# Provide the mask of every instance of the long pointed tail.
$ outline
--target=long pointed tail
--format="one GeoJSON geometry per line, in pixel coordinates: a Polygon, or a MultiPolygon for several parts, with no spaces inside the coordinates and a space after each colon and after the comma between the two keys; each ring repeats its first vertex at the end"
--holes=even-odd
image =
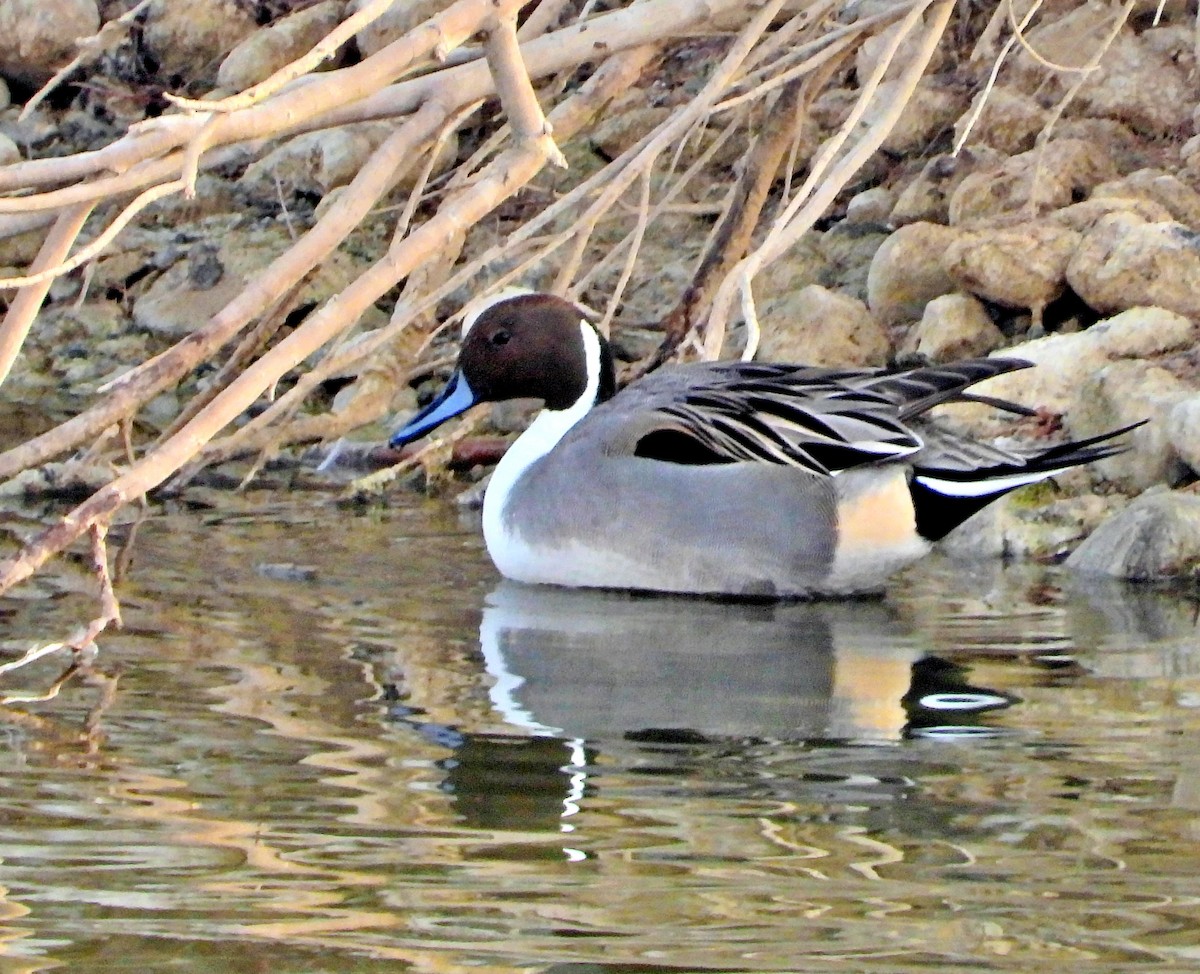
{"type": "MultiPolygon", "coordinates": [[[[1143,425],[1144,421],[1081,440],[1068,442],[1025,455],[996,451],[987,456],[985,463],[966,463],[964,457],[949,451],[939,451],[926,460],[922,457],[915,465],[910,485],[918,533],[929,541],[939,540],[972,515],[1003,495],[1022,486],[1048,479],[1060,472],[1124,452],[1129,447],[1111,441],[1143,425]]],[[[960,440],[957,445],[967,445],[970,441],[960,440]]]]}

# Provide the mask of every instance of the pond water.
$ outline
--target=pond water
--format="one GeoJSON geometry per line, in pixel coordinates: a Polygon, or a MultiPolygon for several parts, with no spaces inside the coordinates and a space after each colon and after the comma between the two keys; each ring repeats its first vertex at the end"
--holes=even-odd
{"type": "MultiPolygon", "coordinates": [[[[1200,970],[1200,646],[1195,601],[1142,589],[1082,583],[1053,568],[928,562],[901,578],[886,600],[774,606],[527,589],[498,583],[473,525],[433,501],[362,513],[301,499],[283,507],[247,498],[244,510],[159,510],[141,523],[120,564],[125,630],[103,638],[98,665],[110,678],[71,679],[55,699],[0,707],[0,974],[51,970],[227,972],[465,971],[642,974],[659,971],[994,972],[1200,970]]],[[[4,651],[60,637],[90,612],[83,560],[0,602],[4,651]]],[[[5,691],[45,689],[62,665],[51,658],[3,678],[5,691]]],[[[131,531],[114,529],[114,552],[131,531]]]]}

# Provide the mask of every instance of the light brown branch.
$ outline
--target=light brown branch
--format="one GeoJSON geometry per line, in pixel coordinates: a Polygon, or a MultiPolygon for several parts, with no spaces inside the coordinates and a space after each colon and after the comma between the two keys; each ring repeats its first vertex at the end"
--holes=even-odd
{"type": "Polygon", "coordinates": [[[307,53],[274,72],[270,76],[238,94],[223,99],[211,101],[192,99],[168,93],[163,96],[170,102],[186,110],[199,112],[226,113],[246,109],[265,100],[314,69],[335,54],[340,47],[384,14],[392,5],[395,0],[371,0],[339,24],[307,53]]]}
{"type": "Polygon", "coordinates": [[[410,159],[420,145],[437,133],[447,113],[437,102],[430,102],[378,148],[371,158],[314,227],[258,275],[234,299],[203,326],[168,351],[152,359],[104,387],[105,398],[95,406],[50,431],[0,455],[0,480],[89,440],[180,379],[224,345],[274,300],[325,259],[403,173],[402,163],[410,159]]]}
{"type": "MultiPolygon", "coordinates": [[[[274,404],[232,434],[208,445],[198,458],[196,466],[218,462],[264,448],[276,434],[269,427],[287,415],[326,378],[353,368],[358,363],[373,360],[406,330],[412,321],[427,313],[448,295],[479,276],[483,268],[522,245],[532,233],[532,225],[543,226],[557,217],[557,207],[552,206],[503,243],[496,245],[463,267],[439,287],[417,297],[404,299],[397,303],[390,324],[355,344],[352,349],[327,355],[274,404]]],[[[632,84],[656,54],[656,48],[644,47],[631,50],[607,60],[572,97],[555,108],[550,118],[556,130],[568,137],[576,131],[605,104],[632,84]]],[[[341,435],[353,427],[333,417],[312,417],[301,420],[290,442],[341,435]]],[[[354,425],[359,425],[367,418],[360,416],[354,425]]],[[[496,287],[508,282],[503,278],[496,287]]]]}
{"type": "Polygon", "coordinates": [[[12,558],[0,563],[0,594],[26,578],[85,531],[108,520],[130,500],[160,484],[197,453],[198,449],[254,402],[260,392],[314,352],[369,307],[398,280],[411,272],[426,255],[478,220],[527,182],[547,162],[540,143],[526,143],[502,154],[453,207],[447,205],[287,337],[263,355],[184,428],[37,537],[12,558]]]}
{"type": "MultiPolygon", "coordinates": [[[[12,301],[0,327],[0,386],[4,383],[33,322],[50,288],[52,279],[47,277],[41,282],[22,289],[12,301]]],[[[63,212],[56,221],[32,265],[32,269],[36,273],[47,267],[57,266],[69,251],[93,208],[93,203],[83,203],[63,212]]]]}
{"type": "Polygon", "coordinates": [[[18,121],[24,121],[63,81],[67,77],[80,66],[93,60],[110,50],[125,39],[127,27],[153,0],[141,0],[134,7],[119,17],[104,24],[96,34],[90,37],[76,40],[80,53],[66,65],[57,71],[52,78],[27,101],[18,116],[18,121]]]}
{"type": "Polygon", "coordinates": [[[878,148],[897,122],[943,35],[954,5],[954,0],[924,0],[913,5],[895,32],[871,76],[863,82],[860,97],[850,115],[813,163],[808,177],[796,196],[775,222],[760,246],[736,265],[726,276],[717,290],[705,329],[703,352],[706,358],[715,358],[720,350],[735,293],[749,291],[755,273],[791,247],[811,227],[853,175],[878,148]],[[919,24],[924,13],[931,8],[930,18],[923,28],[920,47],[913,52],[887,104],[872,124],[844,154],[839,154],[850,135],[857,130],[859,122],[877,91],[886,70],[902,42],[919,24]]]}

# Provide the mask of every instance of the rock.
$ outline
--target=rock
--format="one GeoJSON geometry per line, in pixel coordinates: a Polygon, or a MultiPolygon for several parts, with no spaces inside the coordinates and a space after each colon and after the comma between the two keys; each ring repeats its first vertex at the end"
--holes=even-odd
{"type": "Polygon", "coordinates": [[[1179,458],[1190,468],[1193,475],[1200,475],[1200,395],[1192,395],[1176,403],[1169,412],[1166,421],[1166,434],[1171,447],[1179,458]]]}
{"type": "Polygon", "coordinates": [[[969,109],[955,124],[955,136],[960,139],[980,102],[984,99],[984,105],[977,120],[971,129],[967,144],[972,145],[983,143],[1007,155],[1012,155],[1033,149],[1035,139],[1049,121],[1050,113],[1032,97],[1012,87],[998,86],[987,93],[981,92],[975,96],[969,109]]]}
{"type": "Polygon", "coordinates": [[[0,497],[15,499],[39,497],[85,497],[100,490],[112,480],[112,470],[103,464],[85,464],[73,460],[66,462],[52,462],[24,471],[0,485],[0,497]]]}
{"type": "Polygon", "coordinates": [[[890,222],[894,227],[917,222],[949,223],[949,199],[964,179],[972,173],[997,167],[1003,162],[1002,157],[987,145],[963,149],[958,155],[943,155],[934,157],[924,166],[919,175],[903,189],[890,215],[890,222]]]}
{"type": "Polygon", "coordinates": [[[876,186],[856,194],[847,204],[845,220],[849,223],[856,224],[881,225],[886,223],[896,202],[896,194],[888,188],[876,186]]]}
{"type": "Polygon", "coordinates": [[[4,384],[5,394],[26,395],[37,392],[37,400],[45,400],[51,393],[37,390],[57,390],[68,402],[77,403],[80,398],[90,396],[99,385],[114,373],[122,371],[143,361],[153,353],[146,336],[131,334],[127,313],[116,301],[89,301],[77,306],[74,301],[45,306],[22,348],[13,372],[4,384]]]}
{"type": "Polygon", "coordinates": [[[885,326],[919,320],[929,300],[956,290],[955,283],[942,267],[941,257],[959,233],[954,229],[930,223],[914,223],[900,228],[887,239],[877,251],[869,269],[867,286],[869,307],[876,319],[885,326]]]}
{"type": "Polygon", "coordinates": [[[164,76],[180,75],[180,82],[191,83],[213,78],[217,66],[225,55],[239,43],[257,30],[256,22],[243,5],[233,0],[190,0],[186,4],[173,0],[157,0],[149,8],[143,33],[144,43],[158,61],[164,76]]]}
{"type": "Polygon", "coordinates": [[[1143,200],[1156,204],[1169,213],[1167,217],[1194,229],[1200,229],[1200,194],[1172,174],[1158,169],[1140,169],[1116,180],[1103,183],[1095,187],[1092,199],[1116,197],[1143,200]]]}
{"type": "Polygon", "coordinates": [[[1101,144],[1075,139],[1057,139],[1042,147],[1012,157],[995,169],[976,172],[966,177],[951,196],[949,207],[949,223],[957,225],[1020,212],[1025,214],[1056,209],[1077,201],[1099,183],[1116,178],[1117,172],[1105,147],[1101,144]]]}
{"type": "MultiPolygon", "coordinates": [[[[897,155],[926,147],[942,133],[950,129],[954,121],[962,112],[965,104],[965,95],[959,86],[949,84],[946,79],[927,77],[921,79],[909,98],[904,111],[882,143],[883,150],[897,155]]],[[[871,125],[876,117],[886,112],[900,95],[901,83],[897,81],[887,81],[880,85],[877,95],[863,117],[862,125],[871,125]]]]}
{"type": "MultiPolygon", "coordinates": [[[[302,134],[287,141],[250,166],[239,181],[244,188],[277,200],[280,186],[286,197],[301,194],[323,196],[334,188],[348,184],[357,174],[374,151],[396,129],[392,122],[362,122],[302,134]]],[[[457,141],[452,137],[444,143],[434,169],[435,174],[444,171],[457,157],[457,141]]],[[[395,188],[400,191],[411,190],[423,167],[418,159],[408,169],[395,188]]]]}
{"type": "Polygon", "coordinates": [[[1102,314],[1138,306],[1153,305],[1190,316],[1200,316],[1200,239],[1195,232],[1176,222],[1147,222],[1131,212],[1117,212],[1102,218],[1086,233],[1067,267],[1067,282],[1088,305],[1102,314]]]}
{"type": "Polygon", "coordinates": [[[19,149],[15,142],[6,135],[0,134],[0,166],[10,164],[21,160],[21,154],[19,149]]]}
{"type": "Polygon", "coordinates": [[[1105,575],[1137,581],[1148,581],[1195,576],[1200,568],[1200,496],[1157,489],[1142,495],[1121,512],[1105,522],[1075,550],[1066,561],[1066,566],[1078,572],[1105,575]]]}
{"type": "MultiPolygon", "coordinates": [[[[356,44],[364,57],[368,57],[402,36],[416,26],[450,6],[452,0],[403,0],[390,5],[380,17],[355,35],[356,44]]],[[[346,11],[347,16],[356,13],[371,0],[351,0],[346,11]]]]}
{"type": "Polygon", "coordinates": [[[1129,127],[1113,118],[1063,118],[1054,126],[1054,137],[1058,140],[1075,139],[1104,146],[1118,173],[1126,173],[1157,164],[1162,158],[1144,138],[1134,133],[1129,127]]]}
{"type": "Polygon", "coordinates": [[[969,294],[953,293],[934,298],[926,306],[920,322],[910,335],[911,350],[931,362],[937,363],[984,355],[1002,346],[1005,341],[1004,335],[994,323],[981,302],[969,294]]]}
{"type": "Polygon", "coordinates": [[[761,341],[757,356],[764,361],[784,361],[826,366],[884,365],[890,348],[887,333],[871,316],[862,302],[818,285],[809,286],[764,305],[760,312],[761,341]]]}
{"type": "MultiPolygon", "coordinates": [[[[1102,430],[1076,431],[1072,417],[1079,408],[1086,380],[1108,364],[1119,359],[1143,359],[1194,346],[1200,337],[1200,329],[1183,316],[1158,308],[1135,308],[1100,322],[1082,332],[1050,335],[1005,350],[1005,354],[1031,361],[1039,367],[997,377],[975,387],[981,394],[1017,401],[1031,407],[1065,415],[1072,435],[1079,436],[1102,430]]],[[[991,410],[981,406],[961,405],[952,407],[955,416],[978,435],[993,436],[1003,431],[1008,423],[991,410]]]]}
{"type": "MultiPolygon", "coordinates": [[[[1194,100],[1184,73],[1160,47],[1141,39],[1127,22],[1107,46],[1097,69],[1084,78],[1075,96],[1075,104],[1087,114],[1117,119],[1146,135],[1161,136],[1176,131],[1186,120],[1194,100]]],[[[1117,11],[1100,2],[1083,3],[1060,17],[1042,23],[1027,32],[1028,45],[1046,60],[1068,67],[1084,67],[1111,32],[1117,11]]],[[[1014,73],[1021,81],[1023,87],[1032,92],[1040,90],[1056,100],[1079,80],[1075,72],[1049,72],[1024,48],[1014,60],[1014,73]]]]}
{"type": "MultiPolygon", "coordinates": [[[[821,247],[823,234],[811,230],[788,252],[786,259],[775,261],[766,267],[754,280],[753,290],[761,305],[768,300],[788,295],[815,283],[825,284],[831,275],[831,263],[821,247]]],[[[685,280],[691,280],[689,273],[685,280]]]]}
{"type": "Polygon", "coordinates": [[[1052,223],[1023,223],[1014,227],[980,232],[964,231],[948,244],[943,257],[943,268],[963,288],[986,299],[1008,307],[1031,309],[1036,323],[1046,305],[1064,292],[1066,267],[1081,238],[1079,233],[1052,223]]]}
{"type": "Polygon", "coordinates": [[[938,543],[938,550],[957,558],[1020,558],[1055,559],[1071,551],[1113,512],[1117,498],[1088,492],[1064,496],[1060,478],[1018,490],[991,504],[962,524],[938,543]]]}
{"type": "Polygon", "coordinates": [[[867,297],[867,282],[871,265],[876,253],[890,235],[884,228],[876,224],[859,224],[843,221],[832,226],[828,231],[817,238],[817,249],[828,261],[828,267],[817,282],[823,285],[865,302],[867,297]]]}
{"type": "Polygon", "coordinates": [[[0,77],[0,112],[11,106],[11,95],[9,87],[4,78],[0,77]]]}
{"type": "MultiPolygon", "coordinates": [[[[214,218],[206,223],[206,242],[196,244],[177,256],[161,276],[133,303],[133,319],[138,326],[153,334],[174,340],[189,334],[201,326],[244,288],[247,282],[286,249],[290,241],[285,231],[277,226],[249,229],[229,226],[228,218],[214,218]]],[[[298,297],[298,304],[320,303],[348,285],[362,269],[354,256],[340,250],[323,260],[314,276],[305,284],[298,297]]]]}
{"type": "Polygon", "coordinates": [[[1194,25],[1177,23],[1144,29],[1139,36],[1144,45],[1177,67],[1185,77],[1192,77],[1196,67],[1196,61],[1194,25]]]}
{"type": "Polygon", "coordinates": [[[649,105],[641,103],[623,110],[614,110],[607,112],[591,131],[589,137],[592,146],[607,160],[614,159],[642,139],[670,116],[672,110],[666,106],[649,105]]]}
{"type": "Polygon", "coordinates": [[[72,60],[78,52],[75,41],[95,34],[100,28],[99,12],[95,0],[0,0],[0,35],[6,39],[0,47],[0,73],[11,79],[38,86],[50,78],[56,70],[72,60]]]}
{"type": "Polygon", "coordinates": [[[1111,196],[1093,197],[1093,198],[1055,211],[1047,216],[1054,222],[1080,233],[1090,230],[1101,218],[1116,212],[1127,212],[1132,213],[1149,222],[1163,222],[1172,220],[1170,212],[1162,205],[1149,199],[1133,197],[1111,196]]]}
{"type": "Polygon", "coordinates": [[[828,87],[821,92],[813,102],[808,114],[825,130],[833,130],[840,126],[847,118],[859,98],[860,92],[852,88],[828,87]]]}
{"type": "Polygon", "coordinates": [[[1177,406],[1196,397],[1198,391],[1164,369],[1144,361],[1120,359],[1084,376],[1069,417],[1072,434],[1077,437],[1091,436],[1146,420],[1145,424],[1124,437],[1128,451],[1100,462],[1096,468],[1107,478],[1131,494],[1159,484],[1180,482],[1185,472],[1184,465],[1169,436],[1169,418],[1177,406]]]}
{"type": "MultiPolygon", "coordinates": [[[[859,46],[856,55],[856,74],[861,84],[866,81],[879,64],[888,47],[893,41],[901,25],[896,24],[866,38],[859,46]]],[[[922,28],[919,23],[900,44],[884,75],[884,80],[895,79],[915,55],[921,43],[922,28]]],[[[940,50],[935,55],[929,66],[930,73],[936,71],[945,59],[945,52],[940,50]]]]}
{"type": "Polygon", "coordinates": [[[342,0],[324,0],[322,2],[284,17],[269,26],[255,31],[238,44],[226,57],[218,70],[216,83],[223,88],[238,91],[251,87],[310,50],[341,21],[342,0]]]}

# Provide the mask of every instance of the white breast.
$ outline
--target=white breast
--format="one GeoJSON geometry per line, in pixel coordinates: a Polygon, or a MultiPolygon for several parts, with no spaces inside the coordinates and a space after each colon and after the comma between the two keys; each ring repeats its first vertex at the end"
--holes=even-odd
{"type": "Polygon", "coordinates": [[[588,372],[588,381],[583,395],[571,406],[562,410],[543,409],[528,428],[511,446],[495,469],[485,495],[483,510],[483,532],[489,554],[503,576],[523,581],[540,581],[547,553],[533,550],[521,539],[520,516],[536,516],[536,512],[509,511],[508,507],[513,488],[531,465],[551,451],[568,431],[588,413],[594,404],[599,386],[601,366],[601,348],[595,330],[584,320],[580,324],[588,372]]]}

